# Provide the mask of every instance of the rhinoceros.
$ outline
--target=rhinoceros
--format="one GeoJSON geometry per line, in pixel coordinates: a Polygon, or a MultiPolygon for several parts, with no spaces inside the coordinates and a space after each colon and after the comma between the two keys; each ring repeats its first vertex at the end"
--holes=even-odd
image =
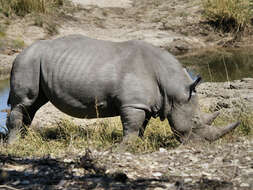
{"type": "Polygon", "coordinates": [[[222,128],[212,127],[211,123],[217,117],[219,113],[207,114],[201,113],[199,108],[198,97],[195,89],[200,81],[200,77],[193,81],[175,57],[166,51],[145,42],[136,40],[121,42],[113,42],[93,39],[80,35],[72,35],[52,40],[42,40],[37,42],[25,49],[16,57],[11,71],[10,88],[8,103],[11,107],[11,111],[8,117],[6,124],[10,134],[24,125],[30,125],[37,110],[49,101],[61,111],[71,116],[79,118],[98,118],[120,116],[123,127],[123,141],[133,135],[142,137],[145,129],[151,117],[158,117],[162,120],[167,118],[172,130],[180,142],[185,142],[196,139],[201,140],[213,141],[221,137],[238,126],[238,121],[222,128]]]}

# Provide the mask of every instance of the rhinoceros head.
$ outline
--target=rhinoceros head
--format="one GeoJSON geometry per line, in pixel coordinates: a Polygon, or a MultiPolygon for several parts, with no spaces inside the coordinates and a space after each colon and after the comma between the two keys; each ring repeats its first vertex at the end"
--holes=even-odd
{"type": "Polygon", "coordinates": [[[224,127],[215,127],[211,126],[212,123],[219,114],[219,111],[212,114],[208,114],[201,112],[199,106],[198,97],[195,89],[202,77],[197,77],[196,81],[191,81],[191,84],[187,87],[186,92],[189,92],[187,96],[189,97],[184,100],[173,98],[171,100],[171,110],[168,116],[168,120],[170,124],[172,130],[176,136],[179,141],[183,143],[194,140],[202,141],[204,140],[212,142],[218,139],[226,134],[238,126],[239,122],[234,123],[224,127]]]}

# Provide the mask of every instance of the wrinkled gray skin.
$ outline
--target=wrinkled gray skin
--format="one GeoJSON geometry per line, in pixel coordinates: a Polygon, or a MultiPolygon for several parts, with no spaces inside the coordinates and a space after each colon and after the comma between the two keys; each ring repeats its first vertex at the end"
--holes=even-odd
{"type": "Polygon", "coordinates": [[[130,41],[118,43],[106,41],[97,40],[78,35],[74,35],[53,40],[40,41],[27,48],[16,57],[11,71],[10,92],[8,103],[11,105],[11,112],[7,121],[7,127],[10,132],[9,136],[23,125],[30,125],[37,110],[42,106],[49,101],[60,110],[65,113],[74,117],[83,118],[90,118],[120,116],[123,126],[124,140],[129,138],[131,135],[142,136],[147,124],[151,117],[160,117],[161,121],[167,118],[173,131],[181,142],[195,139],[212,141],[217,139],[236,127],[238,123],[222,128],[211,127],[210,124],[218,114],[206,115],[200,112],[199,108],[197,95],[193,92],[189,101],[190,91],[190,86],[193,82],[186,73],[178,61],[169,53],[151,45],[140,41],[130,41]]]}

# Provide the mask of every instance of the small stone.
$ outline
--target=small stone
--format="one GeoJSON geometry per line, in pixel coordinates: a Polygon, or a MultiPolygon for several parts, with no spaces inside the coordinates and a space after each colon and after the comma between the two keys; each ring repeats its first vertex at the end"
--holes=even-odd
{"type": "Polygon", "coordinates": [[[155,190],[164,190],[164,189],[160,187],[156,187],[156,188],[153,189],[155,190]]]}
{"type": "Polygon", "coordinates": [[[170,184],[166,184],[164,185],[168,188],[166,189],[172,189],[170,190],[175,189],[176,189],[175,184],[168,183],[170,184]]]}
{"type": "Polygon", "coordinates": [[[207,163],[205,163],[200,166],[205,169],[209,168],[209,164],[207,163]]]}
{"type": "Polygon", "coordinates": [[[204,176],[211,176],[211,174],[203,171],[203,172],[200,173],[204,176]]]}
{"type": "Polygon", "coordinates": [[[156,172],[152,174],[154,177],[161,177],[163,174],[159,172],[156,172]]]}
{"type": "Polygon", "coordinates": [[[180,171],[179,174],[180,176],[180,172],[181,173],[181,177],[185,177],[190,176],[186,173],[182,172],[182,174],[180,171]]]}
{"type": "Polygon", "coordinates": [[[159,148],[159,152],[163,153],[166,152],[167,152],[167,150],[163,148],[159,148]]]}
{"type": "Polygon", "coordinates": [[[192,179],[190,178],[185,178],[184,181],[184,183],[187,183],[192,182],[192,179]]]}
{"type": "Polygon", "coordinates": [[[247,183],[243,183],[239,186],[242,187],[249,187],[251,186],[247,183]]]}
{"type": "Polygon", "coordinates": [[[16,185],[20,184],[20,181],[18,180],[16,181],[15,181],[11,184],[15,186],[16,185]]]}
{"type": "Polygon", "coordinates": [[[71,163],[73,161],[70,159],[64,159],[63,161],[66,163],[71,163]]]}

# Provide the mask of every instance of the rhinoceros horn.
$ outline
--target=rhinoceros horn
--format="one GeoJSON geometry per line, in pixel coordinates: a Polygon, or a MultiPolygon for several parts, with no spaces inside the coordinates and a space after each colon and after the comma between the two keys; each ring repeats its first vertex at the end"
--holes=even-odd
{"type": "Polygon", "coordinates": [[[210,114],[205,113],[207,114],[203,114],[203,123],[209,125],[211,125],[214,120],[219,116],[220,112],[218,111],[215,112],[210,114]]]}
{"type": "Polygon", "coordinates": [[[227,126],[223,127],[213,127],[209,125],[205,125],[205,127],[199,129],[194,133],[200,136],[206,140],[211,142],[216,140],[222,137],[226,134],[228,133],[237,127],[240,123],[241,122],[235,122],[227,126]]]}

